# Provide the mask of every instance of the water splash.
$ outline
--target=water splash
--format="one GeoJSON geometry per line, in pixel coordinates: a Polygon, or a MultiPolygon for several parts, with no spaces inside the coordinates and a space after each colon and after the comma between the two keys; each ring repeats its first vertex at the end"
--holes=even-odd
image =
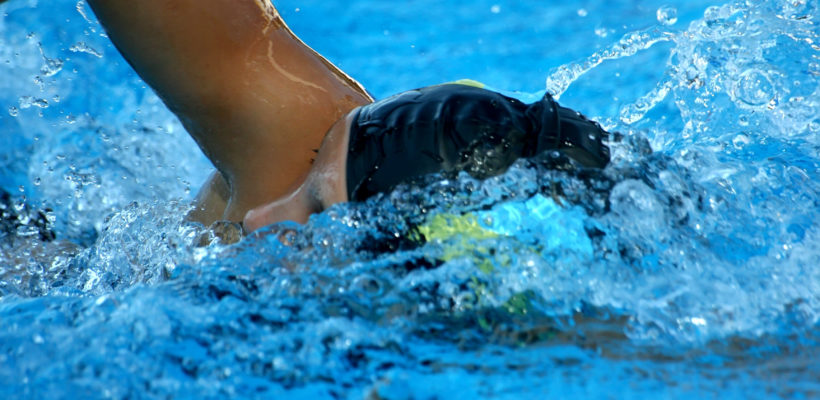
{"type": "Polygon", "coordinates": [[[738,3],[708,9],[703,20],[693,23],[689,30],[695,34],[680,36],[673,57],[673,72],[679,83],[676,92],[676,103],[685,119],[696,121],[686,127],[685,136],[693,136],[718,130],[719,126],[736,126],[735,120],[741,119],[746,127],[752,126],[763,131],[776,131],[793,137],[804,131],[810,119],[787,121],[782,119],[782,115],[798,116],[806,113],[799,108],[816,107],[816,100],[808,100],[817,94],[818,83],[805,73],[817,51],[811,44],[817,39],[811,22],[801,17],[783,18],[777,11],[784,2],[776,4],[763,2],[748,6],[738,3]],[[712,115],[714,109],[725,110],[720,117],[712,115]]]}
{"type": "Polygon", "coordinates": [[[649,92],[644,95],[634,102],[624,105],[619,112],[619,118],[622,123],[629,125],[633,124],[643,119],[647,113],[664,100],[665,100],[676,85],[671,78],[666,76],[649,92]]]}
{"type": "Polygon", "coordinates": [[[608,48],[594,54],[579,62],[561,66],[550,73],[546,80],[546,90],[558,100],[571,84],[585,74],[607,61],[633,56],[640,51],[648,49],[659,43],[672,40],[672,34],[656,26],[645,30],[630,32],[625,35],[617,42],[608,48]]]}
{"type": "MultiPolygon", "coordinates": [[[[546,394],[585,397],[617,385],[636,397],[654,397],[661,386],[673,397],[811,397],[820,391],[816,382],[820,299],[818,207],[818,111],[816,2],[747,1],[709,9],[694,23],[638,31],[581,62],[565,67],[567,81],[550,84],[564,91],[607,59],[626,61],[661,40],[671,45],[670,53],[653,58],[666,74],[635,102],[625,101],[610,125],[624,132],[609,138],[614,162],[604,171],[574,169],[559,153],[516,163],[507,173],[481,182],[466,175],[433,177],[363,203],[334,206],[305,225],[281,224],[265,228],[233,246],[197,246],[212,239],[211,231],[181,221],[184,204],[159,200],[131,204],[129,197],[151,198],[151,191],[139,185],[115,189],[122,175],[149,185],[165,179],[148,160],[168,160],[175,126],[150,109],[150,98],[125,104],[144,110],[137,124],[127,111],[108,122],[81,117],[71,125],[27,145],[36,160],[25,175],[43,178],[38,190],[62,202],[54,218],[75,218],[96,233],[46,262],[36,257],[38,243],[25,234],[17,239],[32,257],[12,272],[1,302],[0,361],[0,381],[9,392],[30,397],[55,393],[100,393],[115,398],[143,392],[152,396],[237,397],[429,397],[452,392],[453,381],[466,388],[467,397],[542,397],[546,394]]],[[[57,229],[72,241],[83,235],[57,229]]],[[[42,65],[35,50],[35,75],[42,65]]],[[[62,102],[43,111],[56,113],[62,102]]]]}

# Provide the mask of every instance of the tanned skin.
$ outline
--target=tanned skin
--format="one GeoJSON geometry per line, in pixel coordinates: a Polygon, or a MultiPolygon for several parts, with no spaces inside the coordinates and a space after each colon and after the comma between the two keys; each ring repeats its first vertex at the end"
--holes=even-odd
{"type": "Polygon", "coordinates": [[[219,219],[241,222],[250,209],[259,207],[250,220],[251,229],[284,219],[306,220],[308,214],[334,202],[345,201],[342,148],[346,149],[346,124],[338,123],[332,144],[337,148],[317,156],[318,165],[311,171],[311,161],[329,129],[355,107],[370,103],[372,99],[359,84],[306,45],[291,32],[274,7],[266,0],[87,0],[112,41],[145,82],[149,84],[181,122],[218,170],[203,187],[197,199],[197,208],[191,216],[206,224],[219,219]],[[299,208],[299,218],[289,218],[283,203],[299,208]],[[322,189],[321,176],[327,177],[336,173],[335,181],[322,189]],[[324,194],[327,199],[316,199],[316,194],[324,194]]]}
{"type": "Polygon", "coordinates": [[[305,180],[286,195],[274,201],[256,208],[248,212],[244,219],[244,225],[247,231],[252,231],[273,223],[287,220],[302,223],[306,222],[311,214],[320,212],[331,205],[348,201],[346,174],[347,156],[351,121],[355,113],[351,112],[344,118],[336,122],[327,134],[324,140],[310,171],[305,180]]]}

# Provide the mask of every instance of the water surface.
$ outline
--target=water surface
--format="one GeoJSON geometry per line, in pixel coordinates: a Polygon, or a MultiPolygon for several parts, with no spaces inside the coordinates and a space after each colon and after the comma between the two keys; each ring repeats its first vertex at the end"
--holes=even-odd
{"type": "Polygon", "coordinates": [[[0,7],[0,184],[14,195],[21,218],[15,231],[0,236],[0,383],[13,398],[268,398],[282,395],[291,398],[812,398],[820,396],[818,326],[820,315],[819,143],[820,123],[820,36],[817,0],[679,1],[493,1],[331,2],[287,0],[276,3],[293,30],[380,97],[411,88],[463,78],[476,79],[526,100],[548,91],[621,135],[612,137],[613,163],[603,171],[555,169],[566,161],[552,155],[515,164],[507,174],[481,182],[466,176],[430,178],[427,185],[408,186],[365,203],[335,206],[303,226],[288,223],[269,227],[235,245],[222,244],[212,232],[181,217],[210,166],[170,113],[119,57],[84,2],[11,0],[0,7]],[[44,242],[31,222],[45,209],[58,239],[44,242]]]}

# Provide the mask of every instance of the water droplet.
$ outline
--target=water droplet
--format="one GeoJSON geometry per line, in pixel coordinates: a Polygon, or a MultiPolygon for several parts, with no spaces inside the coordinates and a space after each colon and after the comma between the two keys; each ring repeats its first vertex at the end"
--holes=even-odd
{"type": "Polygon", "coordinates": [[[15,117],[19,115],[19,111],[17,107],[11,106],[8,109],[9,114],[13,117],[15,117]]]}
{"type": "Polygon", "coordinates": [[[30,108],[33,101],[33,98],[30,96],[21,96],[18,100],[21,109],[25,109],[30,108]]]}
{"type": "Polygon", "coordinates": [[[657,19],[660,24],[668,26],[673,25],[678,21],[677,13],[677,9],[671,6],[661,6],[657,11],[657,19]]]}
{"type": "Polygon", "coordinates": [[[102,58],[104,56],[99,51],[91,47],[84,42],[78,42],[70,47],[69,50],[76,53],[84,53],[89,54],[98,58],[102,58]]]}
{"type": "Polygon", "coordinates": [[[35,334],[32,339],[35,344],[43,344],[45,341],[43,337],[39,334],[35,334]]]}
{"type": "Polygon", "coordinates": [[[594,32],[595,32],[596,35],[602,38],[604,38],[608,36],[608,32],[606,28],[596,28],[594,32]]]}
{"type": "Polygon", "coordinates": [[[32,107],[32,106],[40,108],[48,108],[49,104],[47,100],[43,99],[35,98],[31,96],[21,96],[18,100],[20,109],[27,109],[32,107]]]}
{"type": "Polygon", "coordinates": [[[41,69],[41,73],[48,77],[55,75],[61,71],[63,67],[64,61],[59,58],[50,58],[46,56],[41,47],[40,50],[44,63],[45,63],[41,69]]]}
{"type": "Polygon", "coordinates": [[[812,17],[815,6],[811,0],[787,0],[782,2],[781,11],[780,15],[784,18],[796,20],[804,20],[812,17]]]}
{"type": "Polygon", "coordinates": [[[577,11],[578,16],[583,17],[584,17],[588,16],[588,12],[586,9],[582,8],[577,11]]]}
{"type": "Polygon", "coordinates": [[[495,4],[497,5],[492,5],[490,9],[491,13],[496,14],[500,13],[501,9],[500,5],[495,4]]]}
{"type": "Polygon", "coordinates": [[[78,1],[75,7],[76,7],[77,12],[81,15],[86,22],[93,25],[93,21],[88,17],[88,15],[84,9],[83,5],[86,3],[82,1],[78,1]]]}

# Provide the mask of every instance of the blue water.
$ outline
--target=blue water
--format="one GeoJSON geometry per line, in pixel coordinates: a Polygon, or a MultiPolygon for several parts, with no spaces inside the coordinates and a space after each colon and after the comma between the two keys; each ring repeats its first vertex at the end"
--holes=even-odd
{"type": "Polygon", "coordinates": [[[13,193],[20,208],[48,209],[58,240],[43,243],[26,219],[17,231],[0,238],[0,386],[6,398],[510,398],[820,398],[820,85],[820,8],[816,0],[540,1],[277,1],[277,6],[295,32],[380,97],[406,89],[468,77],[528,100],[546,90],[624,137],[612,139],[613,162],[605,171],[588,173],[550,169],[555,156],[515,164],[507,174],[489,179],[431,177],[427,185],[404,187],[363,204],[337,205],[304,225],[274,225],[231,246],[217,232],[184,221],[181,214],[211,167],[174,118],[117,54],[83,1],[10,0],[0,7],[0,187],[13,193]]]}

